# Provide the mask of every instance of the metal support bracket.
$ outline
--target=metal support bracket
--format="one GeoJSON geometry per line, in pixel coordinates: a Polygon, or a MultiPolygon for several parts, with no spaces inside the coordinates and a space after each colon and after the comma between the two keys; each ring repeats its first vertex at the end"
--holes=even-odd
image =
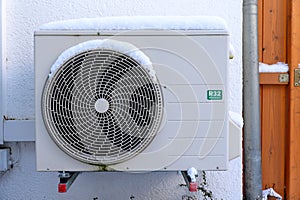
{"type": "Polygon", "coordinates": [[[191,182],[191,179],[188,175],[187,171],[181,171],[181,173],[183,177],[187,187],[188,187],[189,191],[192,192],[196,192],[198,191],[198,187],[197,183],[193,182],[191,182]]]}
{"type": "Polygon", "coordinates": [[[181,171],[181,173],[187,186],[189,186],[190,181],[188,175],[187,176],[187,171],[181,171]]]}
{"type": "Polygon", "coordinates": [[[73,183],[79,174],[81,172],[68,172],[62,171],[64,172],[59,172],[59,175],[58,176],[60,180],[58,186],[58,192],[63,193],[67,192],[67,191],[73,183]]]}

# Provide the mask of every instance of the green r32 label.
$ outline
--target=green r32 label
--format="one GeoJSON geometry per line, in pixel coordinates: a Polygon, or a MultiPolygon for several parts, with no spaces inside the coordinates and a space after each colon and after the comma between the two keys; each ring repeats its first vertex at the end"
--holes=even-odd
{"type": "Polygon", "coordinates": [[[222,95],[223,97],[222,93],[222,90],[207,90],[207,100],[222,100],[222,95]]]}

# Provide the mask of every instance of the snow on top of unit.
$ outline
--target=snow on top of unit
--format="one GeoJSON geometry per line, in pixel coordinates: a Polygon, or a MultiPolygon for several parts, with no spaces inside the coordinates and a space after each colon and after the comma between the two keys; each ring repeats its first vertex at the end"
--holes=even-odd
{"type": "Polygon", "coordinates": [[[259,63],[259,72],[288,72],[289,70],[289,68],[287,64],[282,62],[278,62],[278,63],[270,65],[268,64],[263,63],[259,63]]]}
{"type": "Polygon", "coordinates": [[[156,80],[155,72],[153,68],[152,64],[150,60],[144,53],[137,49],[134,45],[125,42],[115,41],[117,40],[106,39],[102,40],[98,39],[99,40],[92,40],[81,43],[70,48],[61,53],[54,64],[52,66],[50,71],[49,78],[50,78],[55,74],[56,70],[60,67],[68,60],[74,56],[83,52],[91,50],[100,49],[106,49],[116,51],[124,54],[132,58],[138,62],[141,66],[145,68],[153,80],[156,80]]]}
{"type": "Polygon", "coordinates": [[[154,29],[187,30],[228,30],[225,22],[222,18],[211,16],[121,16],[119,17],[113,17],[91,18],[85,18],[69,20],[51,22],[40,26],[40,30],[131,30],[154,29]]]}

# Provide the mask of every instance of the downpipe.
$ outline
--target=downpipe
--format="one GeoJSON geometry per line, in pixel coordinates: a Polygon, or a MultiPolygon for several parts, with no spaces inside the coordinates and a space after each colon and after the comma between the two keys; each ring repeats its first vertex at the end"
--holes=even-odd
{"type": "Polygon", "coordinates": [[[262,199],[262,183],[261,160],[261,141],[260,118],[260,96],[259,83],[258,60],[258,17],[257,0],[244,0],[243,3],[243,111],[245,124],[244,127],[244,134],[243,138],[244,146],[243,156],[244,160],[244,185],[245,183],[244,199],[250,200],[255,199],[262,199]]]}

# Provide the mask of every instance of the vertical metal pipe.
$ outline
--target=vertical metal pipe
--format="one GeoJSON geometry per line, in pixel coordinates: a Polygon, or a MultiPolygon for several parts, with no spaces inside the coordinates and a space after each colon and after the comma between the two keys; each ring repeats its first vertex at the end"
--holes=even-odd
{"type": "Polygon", "coordinates": [[[243,3],[243,110],[245,123],[244,130],[244,135],[243,139],[244,143],[244,173],[245,195],[245,199],[261,199],[262,187],[261,160],[261,141],[260,118],[260,96],[259,83],[258,60],[258,17],[257,0],[244,0],[243,3]]]}

